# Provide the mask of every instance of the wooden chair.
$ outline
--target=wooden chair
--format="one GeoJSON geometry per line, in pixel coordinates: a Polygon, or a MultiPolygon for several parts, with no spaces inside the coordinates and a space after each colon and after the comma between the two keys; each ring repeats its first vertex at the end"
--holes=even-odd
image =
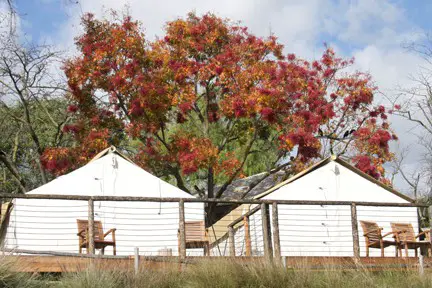
{"type": "Polygon", "coordinates": [[[400,253],[400,247],[396,241],[386,240],[384,238],[389,235],[394,235],[395,232],[389,232],[383,235],[382,236],[382,232],[383,228],[378,226],[377,222],[365,221],[360,221],[364,233],[366,248],[366,257],[369,257],[369,248],[377,248],[381,249],[381,257],[384,257],[384,248],[391,246],[395,246],[395,253],[398,258],[398,249],[400,253]]]}
{"type": "MultiPolygon", "coordinates": [[[[425,239],[423,239],[429,242],[431,242],[430,231],[430,229],[426,228],[421,228],[422,232],[426,233],[425,234],[425,239]]],[[[432,244],[431,246],[428,250],[427,253],[430,258],[432,255],[432,244]]]]}
{"type": "Polygon", "coordinates": [[[413,227],[411,223],[396,223],[392,222],[394,223],[390,223],[393,231],[398,233],[395,233],[395,238],[405,250],[405,256],[408,257],[408,249],[415,249],[415,258],[418,254],[417,248],[424,249],[425,252],[432,248],[430,238],[429,240],[427,236],[430,230],[424,230],[416,235],[413,227]],[[418,240],[416,239],[423,235],[426,235],[426,240],[418,240]]]}
{"type": "MultiPolygon", "coordinates": [[[[204,250],[204,255],[207,256],[209,255],[209,239],[207,231],[205,228],[205,224],[204,221],[186,221],[185,224],[185,243],[186,249],[203,248],[204,250]]],[[[180,254],[180,242],[179,243],[179,256],[180,254]]],[[[179,240],[180,241],[180,237],[179,240]]]]}
{"type": "MultiPolygon", "coordinates": [[[[113,255],[116,255],[116,244],[115,233],[116,229],[114,228],[109,230],[105,233],[103,232],[102,221],[94,221],[94,239],[95,249],[101,249],[101,254],[104,255],[105,249],[108,245],[113,247],[113,255]],[[112,239],[111,241],[105,240],[105,237],[111,233],[112,239]]],[[[89,241],[87,241],[88,228],[88,220],[83,220],[77,219],[78,231],[77,236],[79,236],[79,253],[82,254],[82,248],[86,248],[87,253],[89,253],[89,241]]]]}

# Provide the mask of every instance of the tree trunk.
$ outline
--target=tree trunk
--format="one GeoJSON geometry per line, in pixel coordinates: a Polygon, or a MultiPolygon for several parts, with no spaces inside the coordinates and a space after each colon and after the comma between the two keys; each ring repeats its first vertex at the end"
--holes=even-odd
{"type": "Polygon", "coordinates": [[[19,172],[16,166],[13,162],[9,160],[5,152],[0,150],[0,162],[2,162],[10,172],[11,173],[18,184],[21,191],[23,193],[27,192],[26,184],[23,178],[21,177],[19,172]]]}

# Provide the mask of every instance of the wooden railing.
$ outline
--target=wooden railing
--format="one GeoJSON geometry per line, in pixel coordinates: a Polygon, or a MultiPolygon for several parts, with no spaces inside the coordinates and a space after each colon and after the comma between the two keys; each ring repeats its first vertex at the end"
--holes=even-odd
{"type": "Polygon", "coordinates": [[[185,203],[218,203],[242,205],[243,204],[252,204],[256,205],[253,209],[229,223],[227,235],[222,237],[228,238],[229,244],[229,255],[233,257],[236,255],[234,237],[236,230],[236,225],[241,224],[245,230],[246,256],[252,256],[249,223],[250,216],[261,210],[262,231],[263,235],[264,257],[269,260],[281,261],[281,247],[279,229],[278,209],[279,205],[345,205],[350,207],[351,214],[353,253],[355,258],[360,258],[360,252],[357,210],[357,206],[388,207],[428,207],[428,205],[423,205],[411,203],[392,203],[370,202],[334,201],[312,201],[290,200],[261,200],[247,199],[243,200],[233,199],[205,199],[193,198],[139,197],[105,196],[63,195],[20,194],[0,194],[0,199],[47,199],[70,200],[79,200],[88,202],[88,218],[89,228],[88,235],[90,256],[95,253],[94,230],[94,201],[101,201],[156,202],[172,202],[179,204],[179,259],[186,259],[185,211],[185,203]],[[271,207],[271,222],[269,213],[271,207]]]}

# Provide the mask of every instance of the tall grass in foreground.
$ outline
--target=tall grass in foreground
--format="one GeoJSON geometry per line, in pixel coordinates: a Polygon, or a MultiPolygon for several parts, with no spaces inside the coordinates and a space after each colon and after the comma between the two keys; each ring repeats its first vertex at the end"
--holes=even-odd
{"type": "Polygon", "coordinates": [[[196,265],[190,266],[182,272],[175,270],[153,271],[143,271],[136,275],[132,272],[110,272],[92,269],[85,272],[67,275],[60,280],[55,287],[74,288],[106,288],[129,287],[135,288],[158,287],[218,288],[251,287],[271,288],[286,287],[390,287],[432,287],[432,274],[420,277],[416,271],[398,271],[370,272],[363,269],[344,271],[327,269],[322,271],[304,270],[292,270],[281,267],[266,265],[262,263],[243,264],[225,260],[219,261],[203,261],[196,265]]]}
{"type": "Polygon", "coordinates": [[[45,280],[40,278],[36,279],[28,274],[11,273],[5,265],[5,270],[0,264],[0,271],[1,287],[44,287],[67,288],[118,288],[129,287],[133,288],[160,287],[174,288],[179,287],[195,288],[232,287],[318,287],[411,287],[432,287],[432,274],[427,273],[423,276],[419,276],[417,271],[398,271],[370,272],[363,269],[345,271],[328,269],[320,271],[306,270],[295,270],[257,263],[243,264],[225,260],[219,261],[203,261],[195,265],[188,266],[183,272],[176,270],[153,271],[149,270],[142,271],[136,275],[131,271],[107,271],[102,269],[98,270],[93,268],[83,272],[66,274],[53,281],[45,280]]]}
{"type": "Polygon", "coordinates": [[[20,263],[12,263],[5,260],[4,258],[0,257],[0,288],[18,288],[41,287],[46,287],[46,278],[43,282],[39,281],[38,277],[34,275],[27,273],[21,273],[13,272],[13,265],[17,265],[20,263]]]}

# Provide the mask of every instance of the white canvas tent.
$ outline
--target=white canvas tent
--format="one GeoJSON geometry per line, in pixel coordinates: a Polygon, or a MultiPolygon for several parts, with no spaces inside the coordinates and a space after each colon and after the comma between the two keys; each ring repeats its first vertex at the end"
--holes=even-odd
{"type": "MultiPolygon", "coordinates": [[[[347,201],[352,202],[411,203],[413,200],[367,175],[339,158],[330,157],[313,166],[263,193],[255,197],[256,199],[277,200],[347,201]]],[[[281,250],[282,256],[354,256],[350,205],[278,205],[278,214],[281,250]]],[[[381,207],[357,206],[357,220],[367,220],[377,222],[379,226],[384,228],[384,233],[391,231],[390,222],[398,222],[411,223],[418,232],[418,226],[417,207],[381,207]]],[[[263,240],[262,233],[261,212],[257,211],[249,220],[252,251],[254,255],[263,255],[263,240]]],[[[236,231],[236,255],[244,255],[245,247],[243,226],[236,231]]],[[[359,222],[360,256],[365,256],[365,252],[363,232],[359,222]]],[[[385,249],[385,256],[395,256],[395,247],[389,247],[385,249]]],[[[255,206],[245,205],[239,207],[244,214],[255,206]]],[[[370,249],[371,256],[380,256],[380,249],[370,249]]],[[[387,240],[393,240],[390,235],[387,240]]],[[[212,254],[217,254],[215,250],[212,254]]]]}
{"type": "MultiPolygon", "coordinates": [[[[101,153],[86,165],[66,175],[60,177],[28,193],[37,194],[85,195],[159,197],[191,198],[191,195],[143,170],[111,147],[101,153]]],[[[5,248],[38,251],[71,252],[78,253],[77,219],[88,219],[88,201],[32,199],[16,199],[10,219],[5,241],[5,248]]],[[[140,254],[151,255],[157,255],[162,250],[171,249],[173,255],[177,255],[178,249],[178,240],[179,216],[178,203],[144,202],[108,202],[94,201],[95,220],[101,220],[105,231],[111,228],[116,228],[117,255],[132,255],[135,247],[139,247],[140,254]]],[[[204,220],[203,203],[185,203],[185,221],[198,220],[204,220]]],[[[111,248],[107,248],[104,254],[112,254],[111,248]]]]}

